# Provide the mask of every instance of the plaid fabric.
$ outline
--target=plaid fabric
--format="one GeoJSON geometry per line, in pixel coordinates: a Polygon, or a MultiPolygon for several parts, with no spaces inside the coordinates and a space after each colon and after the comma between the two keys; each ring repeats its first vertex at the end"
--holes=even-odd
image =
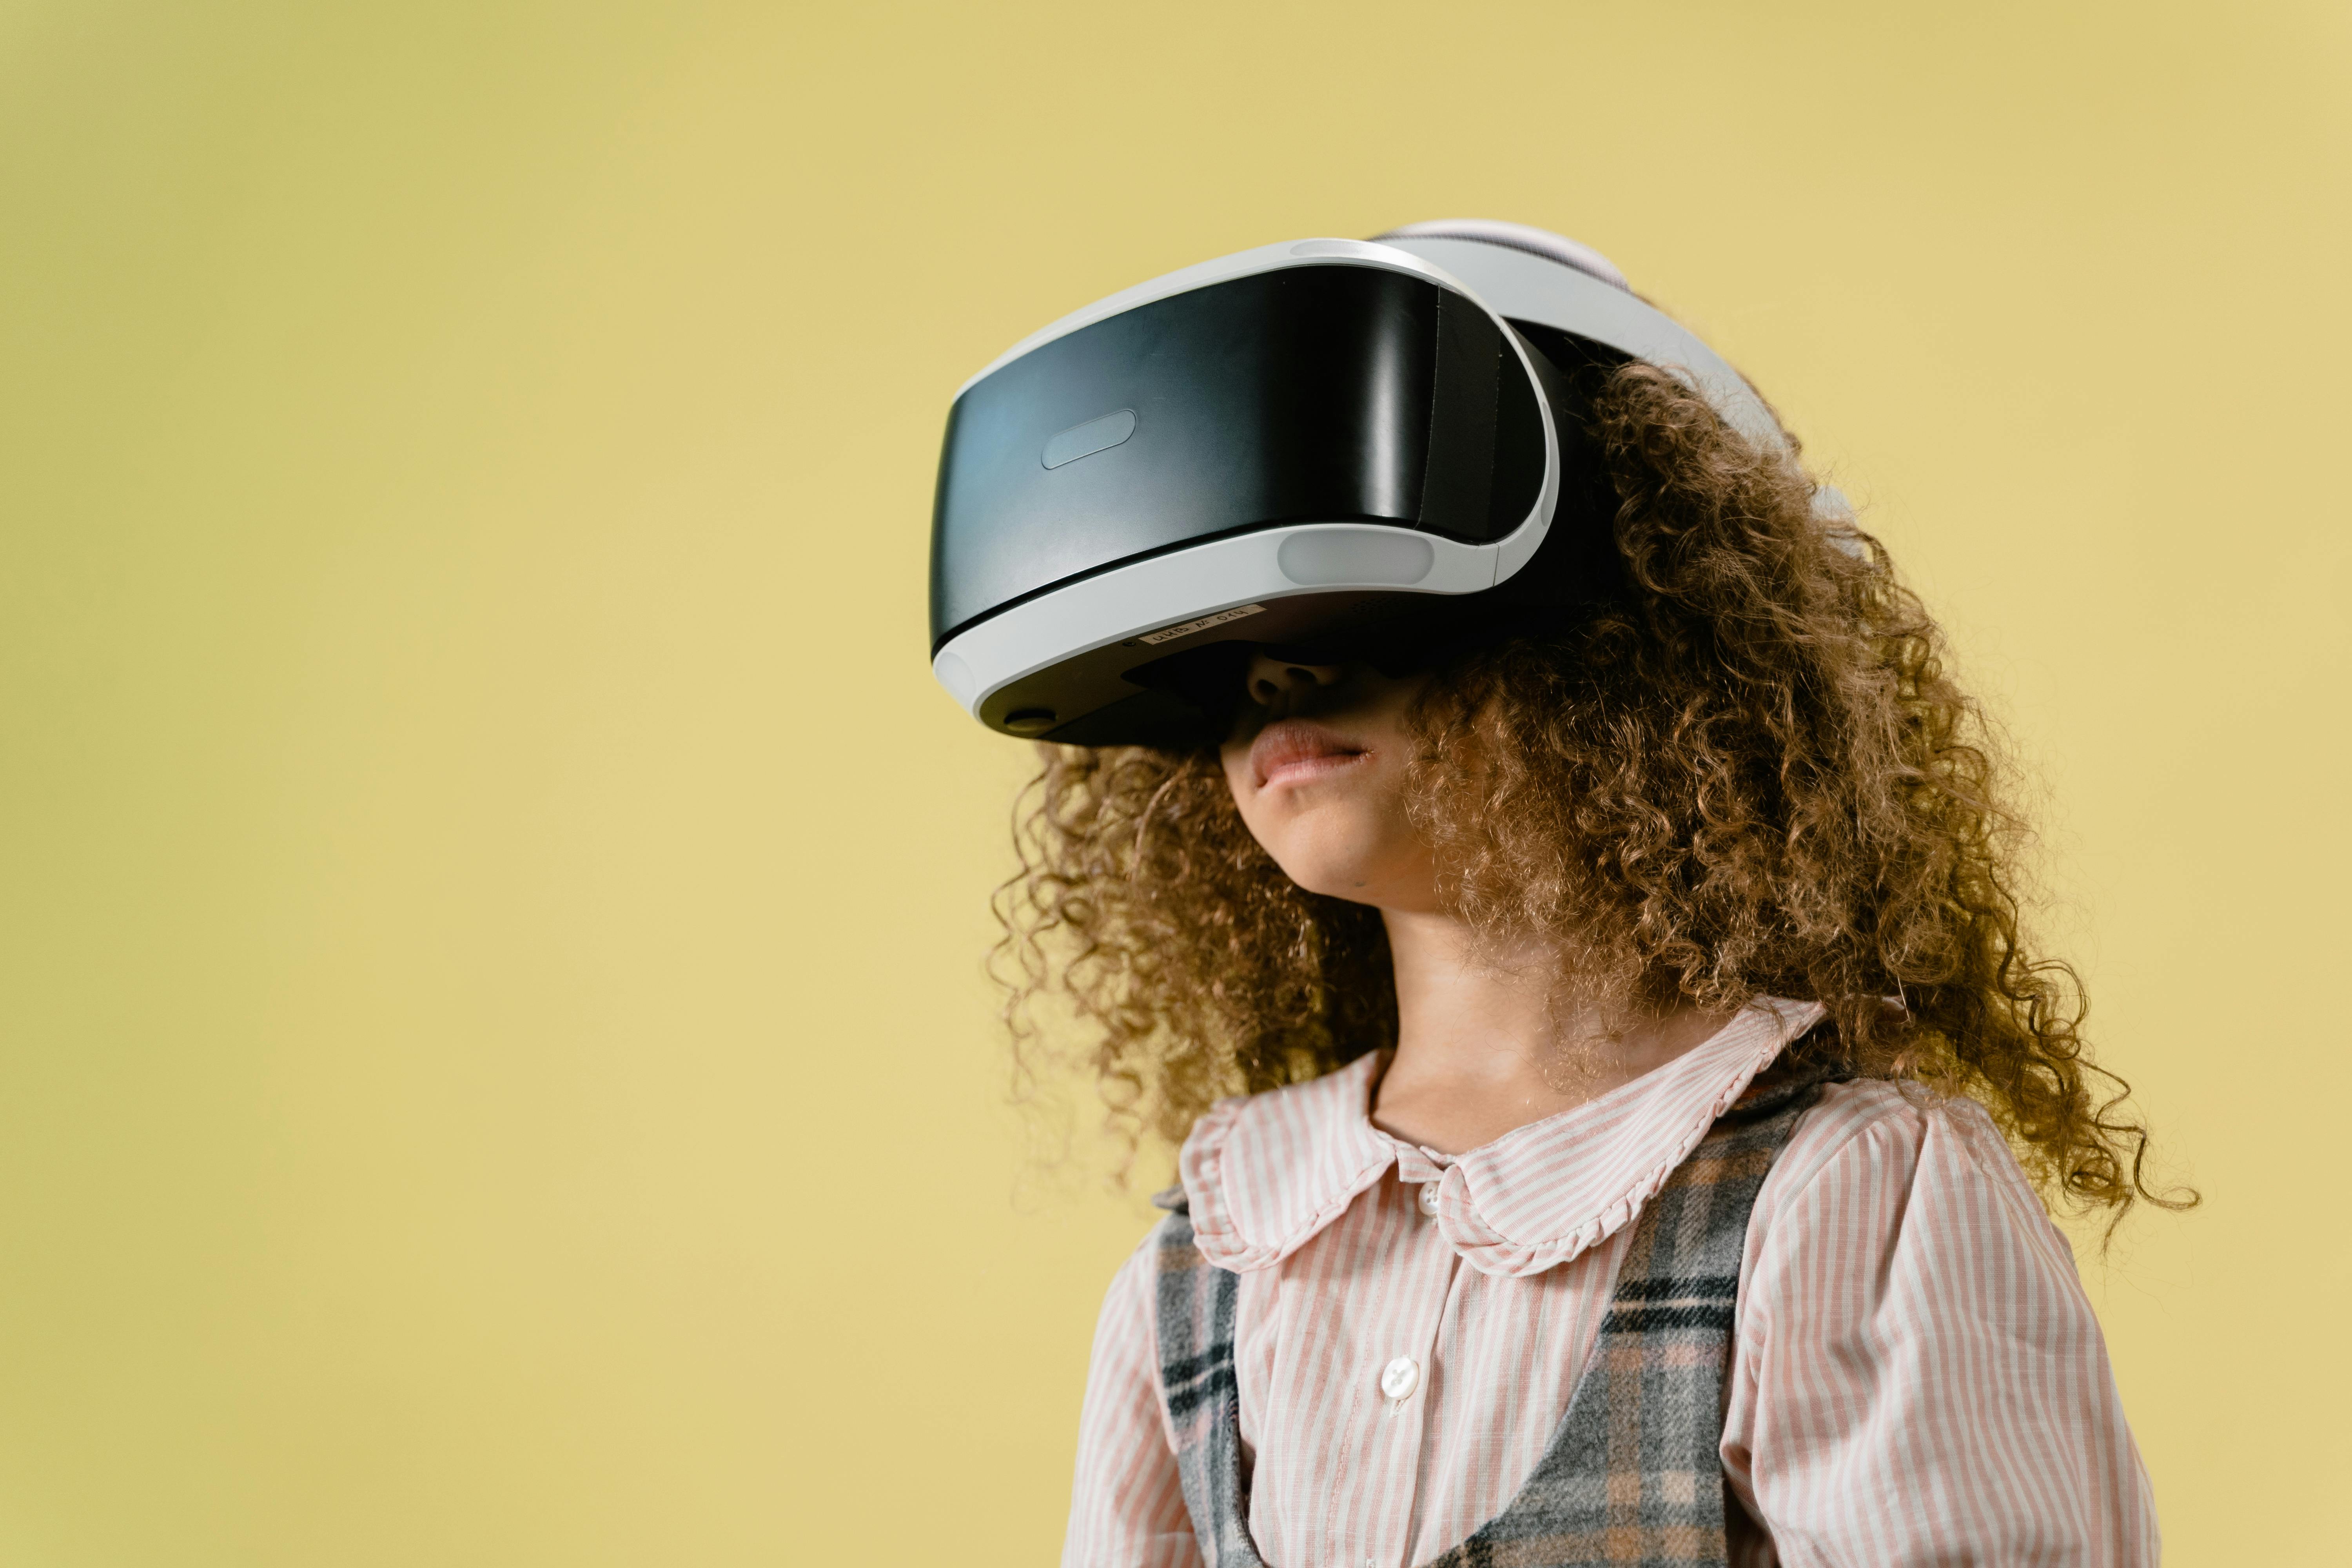
{"type": "Polygon", "coordinates": [[[1156,1319],[1160,1346],[1160,1390],[1175,1434],[1180,1480],[1205,1568],[1265,1568],[1247,1529],[1234,1369],[1234,1323],[1239,1276],[1208,1264],[1194,1247],[1192,1228],[1179,1187],[1154,1198],[1171,1210],[1159,1227],[1156,1249],[1156,1319]]]}
{"type": "MultiPolygon", "coordinates": [[[[1678,1568],[1727,1563],[1727,1500],[1718,1451],[1738,1272],[1748,1218],[1769,1167],[1830,1074],[1818,1070],[1761,1077],[1642,1209],[1595,1349],[1552,1440],[1520,1492],[1503,1511],[1425,1568],[1559,1568],[1603,1563],[1678,1568]]],[[[1180,1192],[1168,1194],[1157,1246],[1156,1313],[1161,1355],[1160,1391],[1175,1434],[1180,1479],[1206,1568],[1263,1568],[1248,1531],[1233,1357],[1238,1276],[1206,1263],[1196,1249],[1180,1192]]]]}

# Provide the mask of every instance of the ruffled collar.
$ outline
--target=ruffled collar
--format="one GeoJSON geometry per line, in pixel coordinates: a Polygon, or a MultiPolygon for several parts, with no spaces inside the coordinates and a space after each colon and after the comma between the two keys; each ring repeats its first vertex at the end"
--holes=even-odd
{"type": "Polygon", "coordinates": [[[1320,1079],[1218,1103],[1199,1122],[1181,1152],[1180,1166],[1197,1247],[1209,1262],[1238,1272],[1271,1267],[1304,1246],[1394,1166],[1407,1182],[1439,1182],[1435,1219],[1441,1233],[1469,1265],[1490,1276],[1528,1276],[1569,1261],[1626,1226],[1759,1071],[1824,1014],[1817,1004],[1765,999],[1675,1060],[1592,1101],[1520,1128],[1468,1152],[1450,1157],[1404,1142],[1371,1125],[1369,1103],[1386,1056],[1368,1056],[1320,1079]]]}

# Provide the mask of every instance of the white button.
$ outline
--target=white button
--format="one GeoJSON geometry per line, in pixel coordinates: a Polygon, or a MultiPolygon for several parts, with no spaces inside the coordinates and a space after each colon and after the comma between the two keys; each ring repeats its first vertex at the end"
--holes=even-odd
{"type": "Polygon", "coordinates": [[[1434,1215],[1437,1212],[1438,1205],[1439,1183],[1433,1181],[1420,1185],[1418,1195],[1419,1207],[1424,1215],[1434,1215]]]}
{"type": "Polygon", "coordinates": [[[1401,1401],[1410,1396],[1417,1386],[1421,1371],[1412,1358],[1401,1356],[1387,1363],[1381,1373],[1380,1384],[1382,1391],[1389,1398],[1401,1401]]]}

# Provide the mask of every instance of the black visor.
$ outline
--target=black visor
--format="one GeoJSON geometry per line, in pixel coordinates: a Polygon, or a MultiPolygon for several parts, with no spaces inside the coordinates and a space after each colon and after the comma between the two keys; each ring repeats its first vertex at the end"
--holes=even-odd
{"type": "Polygon", "coordinates": [[[937,678],[974,716],[1001,731],[1079,744],[1192,745],[1216,738],[1247,645],[1325,651],[1391,668],[1470,634],[1594,597],[1614,567],[1606,540],[1612,504],[1585,421],[1591,395],[1608,369],[1655,343],[1694,360],[1705,348],[1613,283],[1547,259],[1475,244],[1437,264],[1399,244],[1310,240],[1228,257],[1115,296],[1028,339],[965,386],[950,412],[935,500],[930,584],[930,645],[937,678]],[[1452,269],[1488,268],[1475,295],[1452,269]],[[1490,294],[1530,308],[1503,313],[1490,294]]]}
{"type": "Polygon", "coordinates": [[[1531,380],[1495,322],[1471,300],[1426,279],[1360,266],[1300,267],[1230,280],[1140,306],[1048,342],[974,384],[953,406],[939,477],[931,572],[932,650],[973,623],[1086,574],[1227,534],[1291,523],[1359,521],[1391,524],[1476,543],[1498,539],[1527,517],[1545,475],[1544,431],[1531,380]]]}

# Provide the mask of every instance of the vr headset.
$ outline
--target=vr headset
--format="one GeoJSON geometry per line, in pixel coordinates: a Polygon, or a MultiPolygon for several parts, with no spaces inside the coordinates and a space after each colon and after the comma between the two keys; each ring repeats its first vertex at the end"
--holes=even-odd
{"type": "Polygon", "coordinates": [[[1604,595],[1617,570],[1609,524],[1615,506],[1585,421],[1591,398],[1612,368],[1635,358],[1675,370],[1748,438],[1778,447],[1780,426],[1749,385],[1695,335],[1638,299],[1606,258],[1564,237],[1514,224],[1464,220],[1414,225],[1366,242],[1320,237],[1263,247],[1180,270],[1097,301],[1020,342],[961,387],[950,412],[936,489],[929,620],[934,676],[966,710],[998,731],[1073,744],[1191,747],[1222,739],[1251,647],[1270,645],[1318,663],[1360,658],[1391,670],[1604,595]]]}

